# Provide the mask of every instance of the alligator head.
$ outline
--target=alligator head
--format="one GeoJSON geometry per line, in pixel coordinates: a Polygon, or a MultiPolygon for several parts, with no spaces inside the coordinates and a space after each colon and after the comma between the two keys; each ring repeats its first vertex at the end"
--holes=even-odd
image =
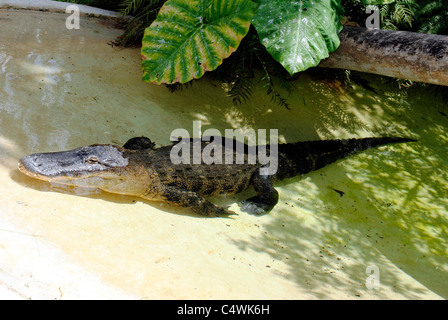
{"type": "Polygon", "coordinates": [[[82,147],[68,151],[47,153],[38,153],[26,156],[19,160],[19,170],[28,176],[42,180],[69,185],[93,188],[98,188],[108,192],[132,195],[136,195],[142,192],[148,186],[144,182],[145,172],[139,172],[141,167],[135,163],[139,159],[135,155],[136,151],[128,150],[118,146],[112,145],[102,145],[98,144],[82,147]]]}

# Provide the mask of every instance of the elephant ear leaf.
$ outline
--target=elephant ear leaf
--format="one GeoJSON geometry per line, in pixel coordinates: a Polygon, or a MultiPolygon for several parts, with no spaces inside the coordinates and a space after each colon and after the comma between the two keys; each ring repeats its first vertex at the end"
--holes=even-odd
{"type": "Polygon", "coordinates": [[[156,19],[145,31],[143,39],[141,52],[142,56],[143,81],[160,84],[184,83],[196,78],[202,77],[205,72],[214,70],[221,64],[224,59],[237,49],[243,37],[247,34],[254,11],[254,4],[249,0],[168,0],[161,8],[156,19]]]}
{"type": "Polygon", "coordinates": [[[268,0],[258,0],[259,5],[256,11],[252,22],[258,33],[261,42],[267,50],[291,75],[295,73],[317,65],[323,59],[328,57],[330,52],[335,51],[340,44],[338,33],[343,29],[339,18],[343,10],[340,4],[340,0],[303,0],[299,1],[281,0],[276,1],[268,0]]]}

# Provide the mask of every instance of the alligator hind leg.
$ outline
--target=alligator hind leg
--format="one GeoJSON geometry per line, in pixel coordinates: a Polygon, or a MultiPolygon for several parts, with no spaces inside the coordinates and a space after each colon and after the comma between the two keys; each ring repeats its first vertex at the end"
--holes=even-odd
{"type": "Polygon", "coordinates": [[[195,212],[201,215],[206,216],[211,216],[230,215],[235,213],[231,211],[226,208],[218,206],[212,203],[201,196],[195,192],[177,188],[173,187],[167,187],[162,197],[168,202],[180,206],[189,208],[195,212]]]}
{"type": "Polygon", "coordinates": [[[273,182],[270,176],[262,176],[257,173],[252,177],[252,183],[257,194],[257,195],[241,202],[241,210],[251,214],[260,215],[267,213],[277,204],[278,200],[278,194],[277,190],[273,186],[273,182]]]}

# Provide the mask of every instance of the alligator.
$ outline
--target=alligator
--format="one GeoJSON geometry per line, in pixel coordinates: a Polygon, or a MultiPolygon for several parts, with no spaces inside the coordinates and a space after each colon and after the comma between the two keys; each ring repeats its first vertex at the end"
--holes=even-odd
{"type": "MultiPolygon", "coordinates": [[[[417,141],[409,138],[393,137],[376,137],[356,139],[310,141],[275,145],[277,149],[277,171],[273,174],[262,173],[261,168],[266,166],[257,160],[254,164],[248,162],[248,145],[235,140],[231,150],[235,159],[241,151],[237,146],[244,146],[244,163],[213,163],[209,164],[192,162],[174,164],[170,157],[171,151],[181,140],[167,146],[158,147],[147,137],[137,137],[129,140],[123,147],[109,144],[96,144],[82,147],[67,151],[46,153],[38,153],[26,156],[19,160],[19,170],[30,177],[56,183],[100,189],[112,193],[135,196],[154,201],[161,201],[188,208],[203,216],[217,216],[235,214],[227,207],[217,206],[204,197],[216,194],[237,194],[252,186],[255,192],[254,196],[241,202],[241,210],[256,215],[267,213],[277,204],[279,195],[273,184],[277,181],[304,174],[321,168],[340,159],[369,148],[392,143],[417,141]]],[[[202,138],[200,145],[202,151],[214,140],[206,141],[202,138]]],[[[274,145],[265,145],[269,152],[274,145]]]]}

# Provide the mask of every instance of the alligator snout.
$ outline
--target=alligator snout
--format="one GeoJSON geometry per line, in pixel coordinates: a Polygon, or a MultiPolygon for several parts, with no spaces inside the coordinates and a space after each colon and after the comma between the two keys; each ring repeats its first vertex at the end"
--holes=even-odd
{"type": "Polygon", "coordinates": [[[30,156],[24,157],[22,161],[23,162],[28,164],[28,166],[35,167],[41,167],[44,163],[42,159],[36,155],[32,155],[30,156]]]}
{"type": "Polygon", "coordinates": [[[38,173],[39,169],[40,168],[44,165],[44,161],[36,154],[32,154],[34,155],[29,155],[24,157],[19,160],[19,164],[18,165],[19,171],[28,175],[34,175],[38,173]]]}
{"type": "Polygon", "coordinates": [[[100,173],[107,170],[111,171],[115,168],[122,168],[127,166],[129,162],[128,158],[123,156],[123,148],[111,145],[92,145],[78,148],[72,150],[46,153],[37,153],[26,156],[20,159],[19,164],[19,170],[24,173],[32,177],[48,180],[64,178],[85,177],[100,173]]]}

